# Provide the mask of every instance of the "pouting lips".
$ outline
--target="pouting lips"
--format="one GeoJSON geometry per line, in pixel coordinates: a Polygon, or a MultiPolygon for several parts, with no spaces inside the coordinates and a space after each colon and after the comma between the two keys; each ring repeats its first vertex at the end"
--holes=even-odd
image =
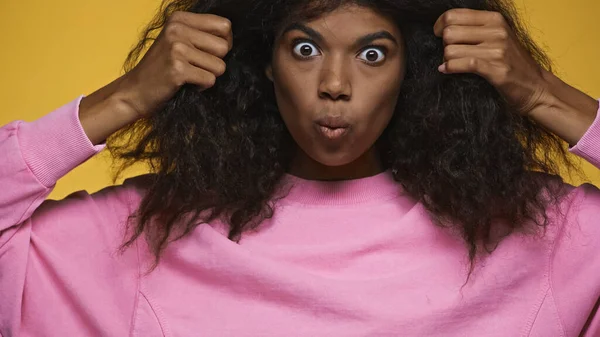
{"type": "Polygon", "coordinates": [[[339,116],[334,117],[332,116],[328,116],[318,119],[316,122],[318,125],[332,129],[344,128],[348,128],[350,125],[343,117],[339,116]]]}
{"type": "Polygon", "coordinates": [[[349,128],[347,127],[332,128],[325,126],[319,125],[320,133],[327,138],[332,140],[340,138],[347,132],[349,128]]]}

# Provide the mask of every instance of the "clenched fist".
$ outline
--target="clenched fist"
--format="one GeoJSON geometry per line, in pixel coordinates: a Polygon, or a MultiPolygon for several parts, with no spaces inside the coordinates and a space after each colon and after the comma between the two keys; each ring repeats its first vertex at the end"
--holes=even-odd
{"type": "Polygon", "coordinates": [[[213,86],[217,77],[223,74],[227,68],[223,58],[231,50],[233,40],[232,36],[231,23],[228,19],[210,14],[199,14],[187,12],[175,12],[169,19],[156,40],[142,59],[122,80],[120,87],[124,92],[126,103],[132,107],[138,117],[144,117],[153,112],[172,97],[183,84],[193,84],[198,86],[201,91],[213,86]]]}

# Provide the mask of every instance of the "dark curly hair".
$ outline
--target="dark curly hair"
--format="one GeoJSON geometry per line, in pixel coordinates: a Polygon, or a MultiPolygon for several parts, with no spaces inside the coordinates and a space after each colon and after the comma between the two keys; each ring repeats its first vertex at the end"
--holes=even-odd
{"type": "Polygon", "coordinates": [[[481,247],[490,253],[499,241],[493,235],[495,221],[504,219],[509,228],[502,236],[517,231],[548,224],[547,208],[564,196],[559,172],[562,167],[582,173],[571,161],[563,141],[508,105],[494,87],[482,78],[472,74],[442,75],[436,69],[443,60],[443,41],[433,33],[433,24],[442,13],[453,8],[467,8],[500,12],[526,49],[543,68],[551,72],[551,61],[525,31],[511,2],[500,0],[177,0],[165,2],[127,58],[125,72],[132,69],[175,11],[216,14],[231,19],[234,33],[233,49],[226,57],[227,70],[211,89],[201,92],[191,85],[184,86],[160,111],[121,130],[108,139],[107,145],[120,168],[115,176],[139,160],[148,163],[151,171],[143,199],[137,211],[130,218],[131,233],[122,248],[128,247],[141,236],[145,236],[158,263],[162,252],[169,243],[186,235],[200,224],[220,219],[229,225],[228,239],[238,242],[245,230],[256,228],[265,219],[273,215],[278,185],[289,168],[296,146],[279,114],[275,101],[273,86],[263,72],[269,62],[278,29],[292,21],[309,20],[349,3],[371,8],[394,19],[400,28],[406,45],[407,70],[394,116],[377,143],[384,167],[391,170],[396,181],[415,199],[423,204],[436,224],[458,231],[464,238],[472,266],[481,247]]]}

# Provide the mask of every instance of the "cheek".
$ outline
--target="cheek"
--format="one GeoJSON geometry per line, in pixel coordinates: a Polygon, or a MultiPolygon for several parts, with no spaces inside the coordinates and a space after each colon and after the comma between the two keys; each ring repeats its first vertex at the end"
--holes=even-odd
{"type": "Polygon", "coordinates": [[[282,115],[296,115],[305,109],[301,108],[307,104],[308,100],[308,88],[299,81],[297,77],[290,73],[281,75],[275,80],[277,81],[274,85],[275,92],[279,108],[282,115]]]}
{"type": "Polygon", "coordinates": [[[311,106],[314,105],[315,88],[315,84],[316,79],[313,71],[309,69],[301,69],[292,62],[280,59],[274,61],[273,68],[273,76],[275,93],[280,111],[283,116],[297,116],[303,112],[311,111],[311,106]]]}
{"type": "Polygon", "coordinates": [[[288,129],[297,143],[303,144],[312,141],[313,135],[311,133],[313,127],[312,122],[317,109],[317,97],[315,85],[317,79],[312,77],[314,72],[307,70],[297,69],[289,67],[274,68],[273,74],[275,95],[280,114],[288,129]]]}
{"type": "Polygon", "coordinates": [[[379,81],[374,81],[357,89],[360,94],[357,98],[358,107],[356,111],[360,112],[362,131],[371,134],[381,133],[388,123],[394,113],[399,95],[402,79],[394,78],[383,78],[379,81]]]}

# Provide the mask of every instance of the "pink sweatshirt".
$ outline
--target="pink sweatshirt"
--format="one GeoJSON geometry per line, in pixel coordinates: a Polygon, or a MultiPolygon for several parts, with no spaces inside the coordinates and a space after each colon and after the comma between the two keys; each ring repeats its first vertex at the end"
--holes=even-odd
{"type": "MultiPolygon", "coordinates": [[[[387,172],[369,178],[340,182],[315,182],[288,176],[284,179],[295,184],[288,196],[281,201],[273,219],[266,221],[259,230],[244,235],[239,245],[227,239],[223,224],[201,225],[188,236],[170,245],[155,272],[144,274],[152,259],[142,239],[120,256],[115,250],[122,243],[125,218],[140,203],[143,177],[128,179],[123,185],[108,187],[91,195],[81,190],[60,201],[44,201],[59,178],[104,148],[90,144],[78,120],[79,99],[31,123],[17,121],[0,128],[0,333],[3,337],[34,336],[82,337],[89,336],[236,336],[538,336],[600,336],[600,191],[590,183],[576,188],[565,184],[570,192],[560,206],[567,216],[561,219],[551,210],[552,222],[545,236],[514,234],[503,240],[493,254],[479,264],[465,287],[467,262],[463,241],[431,223],[421,205],[405,195],[387,172]]],[[[592,126],[572,151],[600,168],[600,113],[592,126]]]]}

